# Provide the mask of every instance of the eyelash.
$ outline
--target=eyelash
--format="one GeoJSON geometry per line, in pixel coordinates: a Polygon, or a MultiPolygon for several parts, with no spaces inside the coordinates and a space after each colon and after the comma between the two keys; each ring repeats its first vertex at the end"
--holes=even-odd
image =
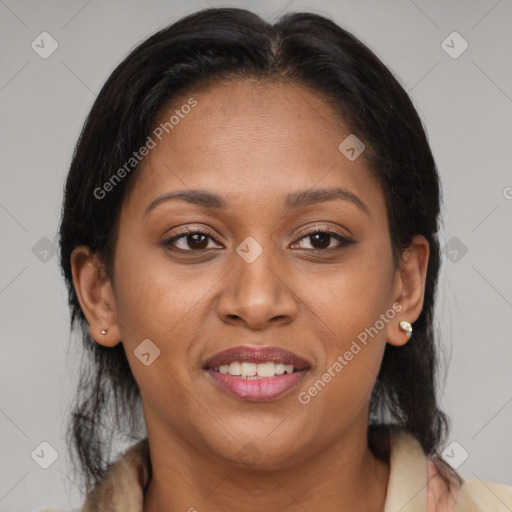
{"type": "MultiPolygon", "coordinates": [[[[328,252],[338,250],[355,243],[354,241],[347,237],[343,236],[332,230],[320,227],[316,227],[313,229],[301,234],[300,238],[294,244],[306,238],[320,233],[322,234],[326,234],[336,239],[341,245],[337,247],[329,249],[309,249],[309,251],[318,252],[328,252]]],[[[200,254],[210,249],[200,249],[196,250],[192,249],[185,250],[176,248],[172,246],[177,240],[198,234],[207,236],[218,243],[211,233],[206,230],[197,230],[187,229],[187,230],[168,239],[162,241],[161,245],[172,250],[180,252],[196,253],[200,254]]]]}

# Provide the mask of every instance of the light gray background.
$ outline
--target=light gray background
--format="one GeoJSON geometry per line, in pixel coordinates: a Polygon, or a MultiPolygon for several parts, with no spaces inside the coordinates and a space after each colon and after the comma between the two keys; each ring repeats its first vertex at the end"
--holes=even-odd
{"type": "Polygon", "coordinates": [[[458,470],[467,479],[478,477],[512,485],[512,341],[510,331],[512,312],[512,143],[512,5],[510,0],[453,1],[395,0],[280,2],[261,1],[225,3],[214,1],[128,1],[72,0],[60,1],[0,0],[0,30],[2,61],[0,75],[1,157],[0,220],[1,230],[0,308],[2,332],[0,416],[0,511],[25,512],[52,505],[67,509],[81,505],[83,498],[73,483],[63,437],[70,399],[75,391],[77,361],[75,344],[69,342],[66,294],[55,255],[44,264],[31,249],[43,237],[56,241],[64,181],[79,132],[94,99],[110,72],[140,40],[180,17],[210,5],[247,7],[262,15],[275,17],[279,11],[311,11],[329,16],[372,48],[397,76],[411,96],[425,124],[442,179],[445,205],[442,244],[464,244],[468,252],[444,256],[438,312],[439,332],[447,357],[451,354],[442,402],[454,423],[448,442],[457,441],[453,455],[461,458],[465,449],[470,455],[458,470]],[[32,460],[31,453],[43,441],[49,442],[59,454],[57,461],[44,471],[32,460]],[[30,46],[42,31],[48,31],[60,46],[48,59],[42,59],[30,46]],[[455,60],[440,45],[455,30],[469,43],[469,48],[455,60]]]}

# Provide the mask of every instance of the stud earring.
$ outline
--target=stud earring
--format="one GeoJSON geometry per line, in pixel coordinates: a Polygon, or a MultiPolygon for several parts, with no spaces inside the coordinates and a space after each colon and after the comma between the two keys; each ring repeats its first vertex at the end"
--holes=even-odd
{"type": "Polygon", "coordinates": [[[412,328],[411,323],[410,323],[406,321],[401,321],[399,325],[401,330],[406,334],[409,339],[412,335],[412,328]]]}
{"type": "Polygon", "coordinates": [[[103,335],[106,335],[107,331],[107,329],[106,331],[105,329],[101,331],[102,336],[103,335]]]}

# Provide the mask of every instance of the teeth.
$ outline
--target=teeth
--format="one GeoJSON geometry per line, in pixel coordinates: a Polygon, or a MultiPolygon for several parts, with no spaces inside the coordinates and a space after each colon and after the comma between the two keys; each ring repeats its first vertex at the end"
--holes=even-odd
{"type": "Polygon", "coordinates": [[[257,365],[257,375],[260,377],[273,377],[275,374],[275,364],[272,362],[268,362],[266,363],[261,363],[257,365]]]}
{"type": "Polygon", "coordinates": [[[223,374],[228,374],[234,376],[239,376],[243,378],[268,378],[273,377],[276,375],[282,375],[285,373],[294,373],[294,365],[281,363],[275,363],[271,361],[257,364],[255,363],[234,361],[229,364],[223,364],[218,367],[218,371],[223,374]]]}
{"type": "Polygon", "coordinates": [[[275,374],[277,375],[281,375],[285,372],[286,366],[286,365],[282,363],[279,363],[275,365],[275,374]]]}
{"type": "Polygon", "coordinates": [[[233,363],[230,363],[227,373],[234,376],[241,375],[241,365],[239,362],[235,361],[231,362],[233,363]]]}
{"type": "Polygon", "coordinates": [[[255,363],[243,362],[241,364],[241,375],[242,377],[255,376],[257,372],[257,366],[260,366],[255,363]]]}

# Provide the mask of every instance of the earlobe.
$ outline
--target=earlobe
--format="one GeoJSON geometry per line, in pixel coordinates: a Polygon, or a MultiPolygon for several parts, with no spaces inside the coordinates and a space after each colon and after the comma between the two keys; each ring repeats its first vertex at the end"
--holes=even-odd
{"type": "Polygon", "coordinates": [[[386,341],[390,344],[396,346],[402,346],[406,344],[413,336],[414,327],[410,321],[404,319],[403,315],[398,316],[390,327],[387,333],[386,341]]]}
{"type": "Polygon", "coordinates": [[[400,312],[396,316],[387,333],[386,341],[392,345],[399,346],[405,345],[414,336],[413,332],[414,328],[413,324],[419,317],[423,307],[426,278],[430,248],[429,243],[423,235],[416,235],[403,253],[396,276],[395,285],[395,297],[398,297],[396,301],[401,307],[400,312]]]}
{"type": "Polygon", "coordinates": [[[120,335],[116,320],[114,299],[112,291],[112,284],[100,259],[96,254],[92,253],[88,246],[78,246],[71,253],[71,263],[74,287],[82,310],[87,320],[91,337],[98,343],[104,346],[112,347],[120,343],[120,335]]]}

